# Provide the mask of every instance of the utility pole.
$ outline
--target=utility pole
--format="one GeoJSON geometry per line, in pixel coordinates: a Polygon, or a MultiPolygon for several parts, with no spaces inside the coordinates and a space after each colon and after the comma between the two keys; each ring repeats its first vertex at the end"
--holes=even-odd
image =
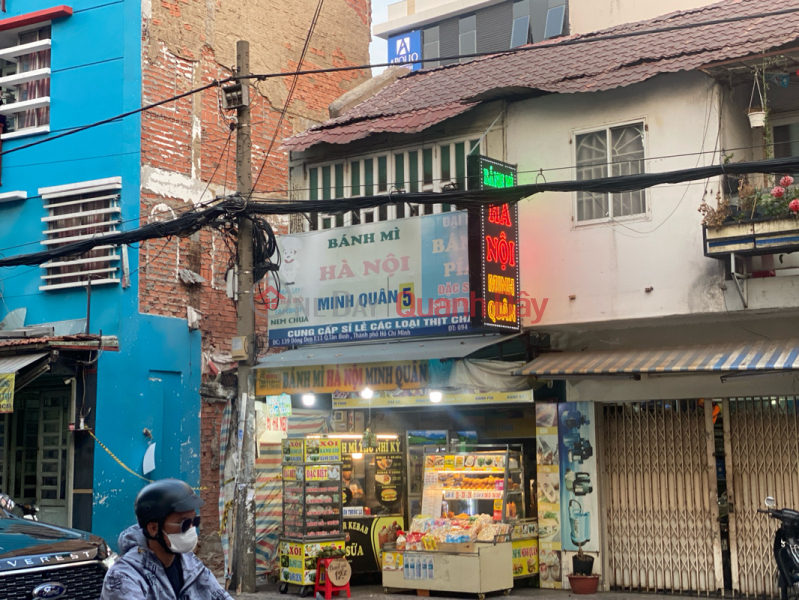
{"type": "MultiPolygon", "coordinates": [[[[238,218],[238,281],[237,334],[242,339],[247,358],[238,362],[238,374],[239,442],[239,466],[234,499],[235,511],[235,522],[231,587],[238,592],[254,593],[256,589],[255,528],[255,480],[254,475],[255,453],[255,417],[254,400],[250,392],[251,365],[255,346],[255,313],[252,299],[253,279],[253,232],[252,223],[245,210],[238,218]]],[[[236,165],[237,181],[237,191],[246,202],[252,193],[252,151],[248,80],[239,80],[241,99],[237,107],[236,165]]],[[[250,75],[249,42],[240,39],[237,43],[237,75],[250,75]]]]}

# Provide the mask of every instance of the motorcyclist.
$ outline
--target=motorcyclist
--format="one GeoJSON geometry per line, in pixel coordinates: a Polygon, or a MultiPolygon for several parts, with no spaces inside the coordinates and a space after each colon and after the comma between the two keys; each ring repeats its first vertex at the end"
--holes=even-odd
{"type": "Polygon", "coordinates": [[[203,600],[232,600],[230,596],[220,585],[212,573],[193,553],[197,543],[197,528],[200,518],[195,511],[205,504],[185,482],[174,479],[164,479],[145,486],[135,500],[135,512],[138,523],[123,531],[118,540],[121,555],[106,575],[100,600],[203,600]]]}

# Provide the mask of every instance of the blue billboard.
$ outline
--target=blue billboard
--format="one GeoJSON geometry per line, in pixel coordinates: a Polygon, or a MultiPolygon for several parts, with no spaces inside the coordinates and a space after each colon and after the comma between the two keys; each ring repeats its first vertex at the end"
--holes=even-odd
{"type": "Polygon", "coordinates": [[[388,56],[389,62],[393,65],[397,65],[404,66],[410,70],[418,70],[422,68],[422,62],[410,62],[422,59],[422,38],[420,30],[415,30],[388,38],[388,56]]]}

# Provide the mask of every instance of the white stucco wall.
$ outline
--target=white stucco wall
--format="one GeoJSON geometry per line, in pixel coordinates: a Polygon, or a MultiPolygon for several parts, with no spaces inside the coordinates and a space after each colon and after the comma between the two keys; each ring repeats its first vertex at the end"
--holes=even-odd
{"type": "Polygon", "coordinates": [[[622,24],[649,19],[676,11],[687,10],[715,3],[719,0],[569,0],[570,29],[571,34],[590,32],[622,24]]]}
{"type": "MultiPolygon", "coordinates": [[[[549,326],[708,313],[724,311],[722,264],[703,255],[701,216],[697,211],[706,189],[708,202],[714,204],[719,181],[654,187],[646,193],[650,212],[644,220],[584,226],[573,224],[575,193],[548,193],[536,195],[520,203],[522,289],[541,303],[544,298],[549,299],[541,322],[526,318],[525,325],[549,326]]],[[[508,117],[508,161],[518,164],[520,183],[535,183],[537,170],[543,168],[548,182],[575,178],[574,170],[545,171],[552,168],[574,165],[574,132],[638,120],[646,121],[646,157],[663,157],[714,149],[718,134],[718,88],[701,74],[664,75],[644,83],[607,92],[549,96],[510,105],[508,117]]],[[[707,154],[646,161],[648,172],[690,168],[718,162],[718,156],[707,154]]],[[[737,144],[747,146],[749,138],[737,144]]]]}

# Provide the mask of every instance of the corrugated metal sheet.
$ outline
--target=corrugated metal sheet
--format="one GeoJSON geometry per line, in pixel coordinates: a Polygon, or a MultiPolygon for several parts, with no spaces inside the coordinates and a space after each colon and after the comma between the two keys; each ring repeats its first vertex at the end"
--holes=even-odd
{"type": "MultiPolygon", "coordinates": [[[[341,116],[321,124],[284,142],[285,147],[293,150],[304,149],[316,143],[347,143],[354,138],[339,137],[338,130],[352,123],[369,120],[368,129],[360,130],[361,138],[374,133],[398,130],[389,128],[405,115],[458,103],[466,103],[491,91],[526,88],[556,93],[571,93],[607,90],[644,81],[659,74],[693,70],[714,62],[745,57],[791,44],[799,38],[799,13],[753,18],[736,23],[720,23],[679,30],[648,32],[672,27],[772,12],[796,7],[796,0],[726,0],[716,4],[588,34],[560,38],[554,46],[552,40],[518,53],[488,56],[463,63],[409,73],[341,116]],[[640,35],[569,45],[562,42],[641,32],[640,35]],[[310,144],[298,141],[311,133],[318,133],[310,144]]],[[[449,55],[444,44],[442,31],[441,56],[449,55]]]]}
{"type": "Polygon", "coordinates": [[[770,371],[793,370],[799,369],[799,340],[753,342],[749,344],[732,344],[632,350],[572,352],[546,355],[534,360],[518,371],[516,375],[534,375],[542,377],[596,376],[620,374],[695,373],[770,371]]]}
{"type": "Polygon", "coordinates": [[[29,354],[0,358],[0,374],[14,374],[25,367],[47,356],[50,353],[37,353],[33,354],[29,354]]]}

